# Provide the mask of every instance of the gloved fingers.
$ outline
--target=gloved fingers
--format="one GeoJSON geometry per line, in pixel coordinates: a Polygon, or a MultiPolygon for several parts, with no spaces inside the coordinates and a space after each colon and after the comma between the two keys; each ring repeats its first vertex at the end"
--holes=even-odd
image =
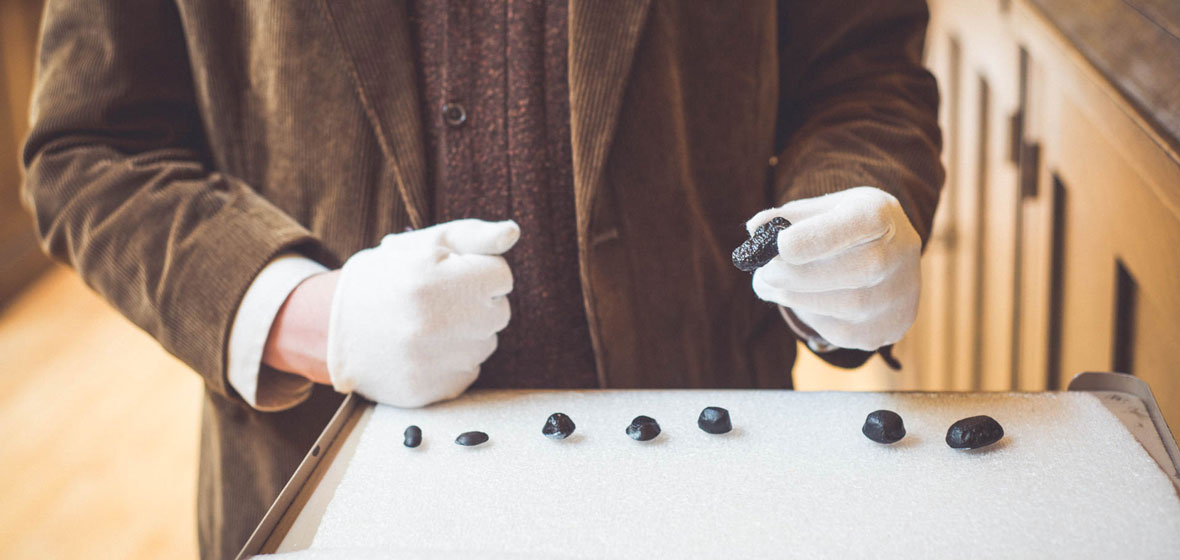
{"type": "Polygon", "coordinates": [[[391,233],[383,236],[377,247],[385,246],[389,246],[397,244],[401,240],[400,236],[405,234],[391,233]]]}
{"type": "Polygon", "coordinates": [[[430,364],[429,373],[420,372],[407,376],[407,380],[418,384],[414,392],[422,391],[439,384],[449,383],[448,377],[456,372],[464,372],[483,363],[495,350],[498,342],[496,335],[481,335],[476,332],[486,330],[473,328],[464,321],[462,329],[450,329],[440,332],[434,332],[417,337],[413,343],[406,345],[400,357],[408,358],[407,362],[415,364],[430,364]]]}
{"type": "Polygon", "coordinates": [[[376,401],[402,408],[419,408],[440,400],[439,388],[432,383],[430,378],[422,376],[408,376],[399,380],[394,391],[388,391],[384,394],[371,394],[361,393],[366,397],[376,401]]]}
{"type": "Polygon", "coordinates": [[[474,219],[463,219],[445,223],[435,227],[439,228],[440,242],[457,253],[467,255],[499,255],[509,250],[520,239],[520,226],[511,220],[492,222],[474,219]]]}
{"type": "Polygon", "coordinates": [[[745,223],[747,234],[752,236],[757,229],[777,217],[785,217],[782,212],[781,208],[769,208],[758,212],[745,223]]]}
{"type": "MultiPolygon", "coordinates": [[[[864,291],[866,299],[875,303],[860,313],[851,313],[841,316],[842,310],[837,303],[825,309],[816,304],[812,310],[800,306],[792,308],[797,316],[830,342],[842,347],[872,350],[896,342],[902,338],[916,319],[920,295],[920,270],[916,267],[909,267],[890,277],[885,283],[864,291]]],[[[787,302],[792,299],[790,295],[779,293],[780,298],[787,302]]],[[[820,295],[812,294],[803,297],[820,295]]]]}
{"type": "Polygon", "coordinates": [[[444,283],[451,297],[466,297],[479,300],[510,294],[513,288],[514,281],[511,269],[503,257],[498,256],[452,253],[438,265],[438,282],[444,283]]]}
{"type": "Polygon", "coordinates": [[[464,372],[483,363],[494,353],[498,346],[498,336],[495,334],[476,337],[473,329],[471,333],[449,332],[442,336],[433,336],[416,344],[410,345],[409,352],[415,363],[431,363],[431,370],[438,373],[433,376],[415,376],[423,379],[425,383],[437,383],[429,379],[445,372],[448,376],[456,372],[464,372]]]}
{"type": "Polygon", "coordinates": [[[465,370],[456,372],[452,374],[447,374],[455,381],[447,390],[442,392],[433,402],[455,399],[462,395],[478,378],[482,366],[477,365],[473,368],[469,368],[465,370]]]}
{"type": "Polygon", "coordinates": [[[452,316],[449,320],[459,322],[449,327],[454,336],[475,340],[484,340],[488,337],[492,336],[506,328],[511,318],[511,306],[506,296],[498,296],[496,297],[471,303],[469,308],[471,312],[470,316],[460,317],[452,316]]]}
{"type": "Polygon", "coordinates": [[[476,341],[471,344],[473,355],[477,357],[478,361],[477,365],[486,361],[495,352],[498,347],[498,335],[494,334],[490,336],[476,341]]]}
{"type": "Polygon", "coordinates": [[[489,313],[491,330],[490,334],[498,333],[506,328],[510,322],[511,316],[511,306],[507,296],[496,296],[491,299],[489,305],[489,313]]]}
{"type": "Polygon", "coordinates": [[[495,335],[507,327],[511,319],[511,304],[506,296],[497,296],[478,303],[478,320],[473,321],[473,336],[482,340],[495,335]]]}
{"type": "Polygon", "coordinates": [[[775,303],[799,312],[818,314],[854,322],[864,322],[888,310],[894,305],[890,298],[894,289],[889,281],[869,288],[832,290],[823,292],[796,292],[788,290],[778,290],[775,303]]]}
{"type": "Polygon", "coordinates": [[[826,196],[822,196],[793,201],[779,207],[766,209],[757,213],[746,222],[747,233],[752,235],[757,228],[777,217],[782,217],[793,223],[798,222],[828,211],[838,202],[826,196]]]}
{"type": "Polygon", "coordinates": [[[865,244],[832,257],[800,264],[793,264],[780,256],[773,259],[754,273],[755,277],[770,285],[796,292],[824,292],[834,290],[863,288],[877,285],[883,281],[900,266],[906,265],[911,259],[916,262],[917,253],[900,252],[891,247],[883,247],[878,244],[865,244]]]}
{"type": "Polygon", "coordinates": [[[456,398],[464,393],[477,378],[480,371],[480,365],[449,371],[440,371],[434,376],[413,376],[406,378],[397,392],[382,399],[369,395],[364,396],[374,400],[402,408],[418,408],[442,401],[456,398]],[[445,379],[447,383],[438,383],[439,378],[445,379]]]}
{"type": "Polygon", "coordinates": [[[882,346],[896,341],[887,342],[882,338],[876,336],[861,324],[829,316],[802,311],[794,310],[797,317],[813,329],[826,340],[836,346],[843,348],[873,351],[882,346]]]}
{"type": "Polygon", "coordinates": [[[466,258],[482,261],[478,266],[484,270],[483,274],[488,290],[488,295],[494,297],[505,296],[512,292],[514,287],[514,278],[510,267],[504,257],[494,256],[470,255],[466,258]]]}
{"type": "Polygon", "coordinates": [[[872,208],[842,205],[830,211],[793,223],[791,227],[780,232],[778,237],[779,257],[794,264],[802,264],[826,258],[855,247],[881,239],[888,239],[892,231],[892,222],[887,216],[872,208]]]}
{"type": "Polygon", "coordinates": [[[511,306],[506,296],[498,296],[490,298],[465,295],[460,296],[453,293],[440,292],[435,297],[422,299],[415,302],[417,323],[409,325],[406,332],[412,336],[439,341],[440,347],[454,343],[468,344],[471,340],[482,340],[503,330],[509,324],[511,317],[511,306]],[[446,313],[431,312],[445,305],[451,310],[446,313]]]}
{"type": "Polygon", "coordinates": [[[913,321],[912,316],[899,309],[890,309],[889,313],[880,315],[867,322],[860,323],[804,312],[796,315],[823,337],[834,345],[845,348],[873,351],[881,347],[897,343],[905,334],[913,321]]]}
{"type": "MultiPolygon", "coordinates": [[[[805,294],[830,294],[834,291],[845,293],[857,292],[864,289],[858,286],[844,286],[830,283],[825,286],[821,284],[809,285],[803,285],[798,282],[782,281],[780,277],[774,277],[770,274],[772,269],[769,264],[754,272],[751,282],[752,289],[760,299],[786,307],[794,308],[797,303],[810,303],[815,299],[823,300],[823,296],[810,299],[803,299],[805,294]],[[800,286],[807,288],[815,288],[810,290],[800,290],[800,286]]],[[[849,303],[847,307],[851,307],[855,304],[849,303]]]]}
{"type": "Polygon", "coordinates": [[[787,290],[779,285],[766,282],[764,272],[765,266],[755,271],[752,277],[751,284],[753,290],[756,296],[762,300],[780,305],[787,306],[783,301],[783,293],[787,290]]]}

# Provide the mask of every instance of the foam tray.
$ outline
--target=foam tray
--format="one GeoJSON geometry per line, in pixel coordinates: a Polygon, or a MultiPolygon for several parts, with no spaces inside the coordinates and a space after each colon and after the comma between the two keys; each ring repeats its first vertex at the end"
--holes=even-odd
{"type": "MultiPolygon", "coordinates": [[[[295,551],[310,547],[333,497],[337,492],[350,462],[374,414],[375,407],[361,399],[351,397],[346,400],[259,526],[239,557],[243,558],[258,553],[295,551]]],[[[1139,379],[1118,374],[1088,373],[1077,376],[1069,387],[1069,391],[1088,391],[1098,398],[1098,402],[1114,415],[1174,484],[1180,488],[1177,466],[1180,462],[1180,453],[1147,386],[1139,379]]],[[[990,399],[1011,399],[1012,395],[979,394],[971,395],[938,395],[904,394],[799,395],[791,397],[796,406],[807,403],[865,401],[857,406],[867,406],[876,402],[934,402],[950,400],[986,402],[990,399]]],[[[943,418],[924,426],[922,418],[907,414],[907,410],[900,410],[911,427],[908,445],[918,447],[911,449],[888,449],[888,453],[900,453],[894,459],[911,458],[920,451],[951,452],[943,446],[939,451],[935,445],[939,438],[928,435],[943,418]]],[[[671,441],[665,443],[667,448],[677,448],[677,461],[682,452],[692,452],[695,446],[716,444],[691,426],[669,425],[671,441]]],[[[427,433],[438,433],[446,422],[457,421],[463,415],[462,404],[453,412],[428,410],[415,413],[414,417],[437,423],[439,428],[427,433]]],[[[733,400],[768,403],[763,392],[731,392],[733,400]]],[[[596,422],[593,412],[603,407],[588,406],[582,411],[568,410],[576,419],[584,417],[589,425],[596,422]]],[[[427,439],[446,446],[422,457],[437,457],[442,453],[468,452],[448,443],[427,439]]],[[[751,433],[732,438],[727,443],[743,445],[765,435],[751,433]]],[[[751,408],[735,409],[735,420],[740,426],[743,416],[750,421],[751,408]]],[[[525,403],[534,392],[516,392],[507,397],[525,403]]],[[[490,448],[476,453],[498,452],[517,442],[504,438],[500,449],[490,448]]],[[[487,399],[491,405],[499,398],[494,394],[485,395],[473,395],[474,400],[487,399]]],[[[677,395],[722,395],[727,392],[698,392],[686,391],[677,395]]],[[[1093,484],[1094,478],[1093,474],[1088,479],[1094,491],[1105,491],[1106,484],[1093,484]]],[[[851,438],[848,445],[874,445],[861,438],[851,438]]],[[[543,445],[551,443],[541,438],[530,438],[527,445],[543,445]]],[[[548,397],[539,394],[536,398],[550,406],[554,402],[550,391],[548,397]]],[[[350,489],[340,490],[347,494],[365,486],[353,480],[350,489]]],[[[833,419],[819,420],[819,425],[839,421],[844,415],[839,415],[833,419]]],[[[572,404],[579,393],[571,393],[568,400],[564,397],[559,401],[572,404]]],[[[402,414],[406,411],[381,410],[383,416],[402,414]]],[[[633,455],[629,451],[617,456],[616,460],[626,460],[633,455]]],[[[1028,425],[1016,424],[1016,428],[1030,435],[1028,425]]],[[[493,446],[501,438],[509,436],[493,434],[493,446]]],[[[618,395],[610,400],[627,400],[628,395],[618,395]]],[[[1081,454],[1068,459],[1085,461],[1085,455],[1081,454]]],[[[675,413],[670,409],[659,412],[666,417],[675,413]]],[[[592,397],[601,396],[602,392],[584,392],[592,397]]],[[[634,444],[623,437],[619,445],[634,444]]],[[[579,430],[593,430],[593,427],[583,428],[586,424],[579,424],[579,430]]],[[[325,527],[327,533],[333,532],[329,522],[325,527]]],[[[999,450],[995,458],[1003,457],[1004,450],[999,450]]],[[[1078,471],[1088,468],[1080,461],[1078,471]]],[[[381,519],[375,519],[375,527],[381,525],[381,519]]],[[[596,437],[593,431],[588,431],[590,439],[596,437]]],[[[371,463],[373,450],[367,452],[371,463]]],[[[802,432],[794,437],[794,441],[803,436],[802,432]]],[[[814,415],[822,413],[818,410],[807,414],[814,415]]],[[[392,420],[387,418],[381,421],[387,424],[392,420]]],[[[565,449],[575,450],[580,448],[576,446],[565,449]]],[[[653,393],[667,395],[668,391],[653,393]]],[[[595,398],[582,398],[588,402],[595,398]]]]}

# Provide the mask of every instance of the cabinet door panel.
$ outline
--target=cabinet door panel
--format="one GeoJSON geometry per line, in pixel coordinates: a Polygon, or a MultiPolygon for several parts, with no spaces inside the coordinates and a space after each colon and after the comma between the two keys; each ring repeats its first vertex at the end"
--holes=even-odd
{"type": "Polygon", "coordinates": [[[1068,171],[1068,181],[1080,182],[1070,192],[1082,212],[1070,221],[1076,232],[1070,235],[1069,242],[1088,243],[1069,253],[1072,258],[1088,260],[1090,278],[1066,287],[1065,313],[1080,323],[1064,335],[1065,374],[1087,369],[1115,369],[1125,366],[1150,384],[1172,426],[1180,424],[1180,380],[1175,363],[1180,352],[1180,214],[1169,199],[1159,196],[1169,188],[1180,188],[1180,168],[1161,151],[1127,151],[1127,146],[1141,142],[1142,131],[1118,126],[1119,113],[1105,114],[1090,104],[1063,103],[1060,143],[1063,170],[1068,171]],[[1132,293],[1120,304],[1118,280],[1120,266],[1132,293]],[[1082,332],[1087,322],[1094,332],[1082,332]],[[1128,335],[1120,338],[1120,323],[1128,335]]]}

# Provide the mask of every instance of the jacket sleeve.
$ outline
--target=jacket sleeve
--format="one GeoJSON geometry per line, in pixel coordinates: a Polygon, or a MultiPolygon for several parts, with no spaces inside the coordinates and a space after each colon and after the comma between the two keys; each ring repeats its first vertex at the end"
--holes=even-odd
{"type": "MultiPolygon", "coordinates": [[[[939,98],[936,80],[922,65],[922,54],[929,13],[924,0],[779,1],[779,23],[780,115],[776,133],[781,147],[771,186],[777,204],[864,185],[877,187],[896,196],[925,246],[945,175],[940,159],[941,135],[937,120],[939,98]]],[[[825,361],[842,368],[857,368],[876,353],[851,349],[840,349],[816,354],[825,361]]],[[[886,346],[881,353],[891,368],[900,367],[886,346]]]]}
{"type": "Polygon", "coordinates": [[[238,305],[255,275],[276,255],[292,249],[316,256],[324,251],[312,234],[237,178],[214,170],[206,154],[180,18],[171,2],[120,0],[89,2],[51,0],[46,7],[31,114],[31,130],[22,155],[26,173],[22,199],[33,215],[45,252],[75,268],[87,284],[172,353],[202,375],[208,388],[231,398],[237,396],[227,381],[226,349],[229,330],[238,305]]]}
{"type": "Polygon", "coordinates": [[[939,98],[935,78],[922,67],[922,51],[929,14],[924,0],[833,0],[820,2],[780,1],[779,6],[780,114],[777,133],[781,150],[773,178],[773,193],[778,204],[864,185],[877,187],[897,197],[924,244],[927,240],[944,175],[940,160],[941,138],[937,120],[939,98]]]}

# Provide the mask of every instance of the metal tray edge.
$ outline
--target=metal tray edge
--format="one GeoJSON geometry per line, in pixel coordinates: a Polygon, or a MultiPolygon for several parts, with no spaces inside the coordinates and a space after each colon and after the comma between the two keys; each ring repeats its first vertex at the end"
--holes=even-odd
{"type": "Polygon", "coordinates": [[[1169,477],[1175,479],[1180,473],[1180,450],[1168,425],[1148,384],[1143,380],[1128,374],[1104,372],[1083,372],[1074,376],[1067,387],[1067,391],[1110,391],[1126,393],[1137,398],[1143,402],[1150,418],[1172,463],[1173,471],[1169,477]]]}
{"type": "MultiPolygon", "coordinates": [[[[245,560],[260,552],[308,480],[318,467],[324,455],[321,451],[333,446],[335,440],[354,412],[367,401],[351,393],[343,402],[290,479],[238,555],[237,560],[245,560]]],[[[1180,450],[1147,383],[1142,380],[1128,374],[1101,372],[1083,372],[1074,376],[1067,387],[1067,391],[1109,391],[1126,393],[1142,401],[1173,465],[1174,473],[1180,473],[1180,450]]]]}
{"type": "Polygon", "coordinates": [[[342,403],[280,493],[237,556],[237,560],[244,560],[259,553],[307,481],[315,471],[324,455],[321,451],[331,447],[339,433],[347,423],[353,411],[358,408],[363,399],[355,394],[349,394],[342,403]]]}

